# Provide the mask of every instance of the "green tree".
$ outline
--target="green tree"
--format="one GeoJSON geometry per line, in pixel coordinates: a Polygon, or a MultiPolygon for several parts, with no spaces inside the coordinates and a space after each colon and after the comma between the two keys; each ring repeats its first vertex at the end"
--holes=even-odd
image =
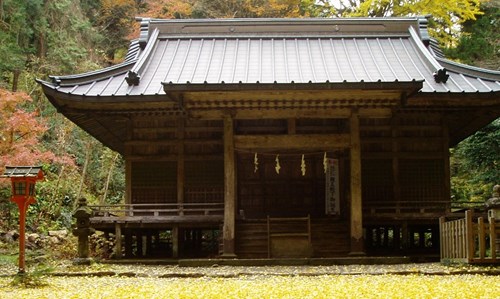
{"type": "Polygon", "coordinates": [[[119,53],[124,53],[123,49],[128,47],[127,35],[132,31],[136,9],[136,2],[133,0],[100,0],[101,5],[99,9],[99,14],[96,21],[101,31],[105,37],[104,44],[106,44],[106,52],[107,56],[112,62],[116,62],[123,58],[123,55],[119,55],[119,53]]]}
{"type": "Polygon", "coordinates": [[[446,0],[440,1],[418,0],[340,0],[331,2],[336,4],[334,7],[338,15],[347,16],[366,17],[407,16],[412,16],[433,15],[429,25],[431,34],[443,45],[452,45],[460,35],[462,25],[469,20],[475,20],[476,16],[481,14],[480,7],[480,0],[446,0]]]}
{"type": "Polygon", "coordinates": [[[481,8],[484,14],[478,17],[476,21],[468,21],[464,23],[462,34],[455,47],[447,48],[446,53],[450,58],[455,59],[467,64],[471,64],[492,69],[500,69],[500,1],[482,2],[481,8]]]}
{"type": "Polygon", "coordinates": [[[487,126],[461,142],[452,151],[451,165],[452,187],[452,194],[456,200],[486,201],[491,195],[491,191],[493,186],[500,183],[500,117],[487,126]]]}

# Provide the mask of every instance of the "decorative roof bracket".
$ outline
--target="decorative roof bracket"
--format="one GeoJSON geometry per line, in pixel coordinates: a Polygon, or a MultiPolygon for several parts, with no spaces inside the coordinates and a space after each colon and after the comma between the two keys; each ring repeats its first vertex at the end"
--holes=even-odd
{"type": "Polygon", "coordinates": [[[57,76],[53,76],[52,78],[51,76],[52,82],[52,83],[58,86],[60,86],[61,82],[61,79],[57,76]]]}
{"type": "Polygon", "coordinates": [[[438,69],[437,71],[433,73],[433,77],[434,77],[436,83],[446,83],[449,77],[449,73],[448,75],[447,72],[446,68],[441,68],[443,69],[438,69]]]}
{"type": "Polygon", "coordinates": [[[140,77],[137,73],[133,71],[129,71],[127,76],[125,79],[127,82],[129,86],[135,85],[133,86],[135,86],[139,85],[140,81],[140,77]]]}
{"type": "Polygon", "coordinates": [[[138,18],[138,19],[140,22],[140,31],[139,44],[141,49],[143,49],[145,48],[148,41],[149,35],[149,24],[151,20],[151,18],[138,18]]]}

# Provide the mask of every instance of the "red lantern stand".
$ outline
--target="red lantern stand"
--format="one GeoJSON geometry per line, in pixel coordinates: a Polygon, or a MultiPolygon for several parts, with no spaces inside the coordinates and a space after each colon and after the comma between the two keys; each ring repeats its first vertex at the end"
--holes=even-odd
{"type": "Polygon", "coordinates": [[[0,177],[6,177],[11,178],[12,188],[12,195],[11,200],[17,204],[19,211],[19,268],[18,273],[21,274],[25,273],[25,237],[26,213],[29,205],[36,202],[35,195],[35,185],[37,180],[43,180],[43,174],[41,167],[21,166],[12,167],[7,165],[5,173],[0,177]]]}

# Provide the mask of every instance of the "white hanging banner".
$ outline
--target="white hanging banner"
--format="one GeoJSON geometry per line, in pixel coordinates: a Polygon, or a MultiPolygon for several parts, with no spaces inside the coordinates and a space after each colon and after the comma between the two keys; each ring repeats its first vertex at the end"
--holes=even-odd
{"type": "Polygon", "coordinates": [[[304,157],[304,154],[302,154],[301,163],[301,170],[302,176],[305,176],[306,172],[306,165],[304,157]]]}
{"type": "Polygon", "coordinates": [[[254,155],[254,172],[255,174],[258,170],[258,166],[259,164],[258,160],[258,156],[256,152],[254,155]]]}
{"type": "Polygon", "coordinates": [[[325,197],[325,213],[328,215],[339,215],[340,213],[339,183],[339,166],[338,159],[329,159],[329,158],[325,161],[327,162],[326,166],[325,185],[326,192],[325,197]]]}
{"type": "Polygon", "coordinates": [[[279,154],[277,154],[275,160],[276,163],[275,170],[278,175],[280,172],[281,167],[280,164],[279,158],[279,154]]]}

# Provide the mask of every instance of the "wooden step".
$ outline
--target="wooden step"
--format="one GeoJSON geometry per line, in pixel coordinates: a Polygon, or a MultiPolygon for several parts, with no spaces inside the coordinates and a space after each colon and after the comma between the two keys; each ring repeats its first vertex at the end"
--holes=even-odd
{"type": "MultiPolygon", "coordinates": [[[[345,220],[341,220],[328,218],[322,219],[311,219],[311,239],[314,257],[335,257],[344,256],[348,254],[350,246],[349,225],[345,220]]],[[[239,258],[267,258],[268,251],[267,219],[260,219],[256,220],[248,220],[236,222],[236,252],[239,258]]],[[[279,223],[273,223],[273,233],[278,234],[285,234],[289,233],[296,234],[292,231],[302,231],[303,226],[297,224],[292,221],[279,221],[279,223]]]]}

